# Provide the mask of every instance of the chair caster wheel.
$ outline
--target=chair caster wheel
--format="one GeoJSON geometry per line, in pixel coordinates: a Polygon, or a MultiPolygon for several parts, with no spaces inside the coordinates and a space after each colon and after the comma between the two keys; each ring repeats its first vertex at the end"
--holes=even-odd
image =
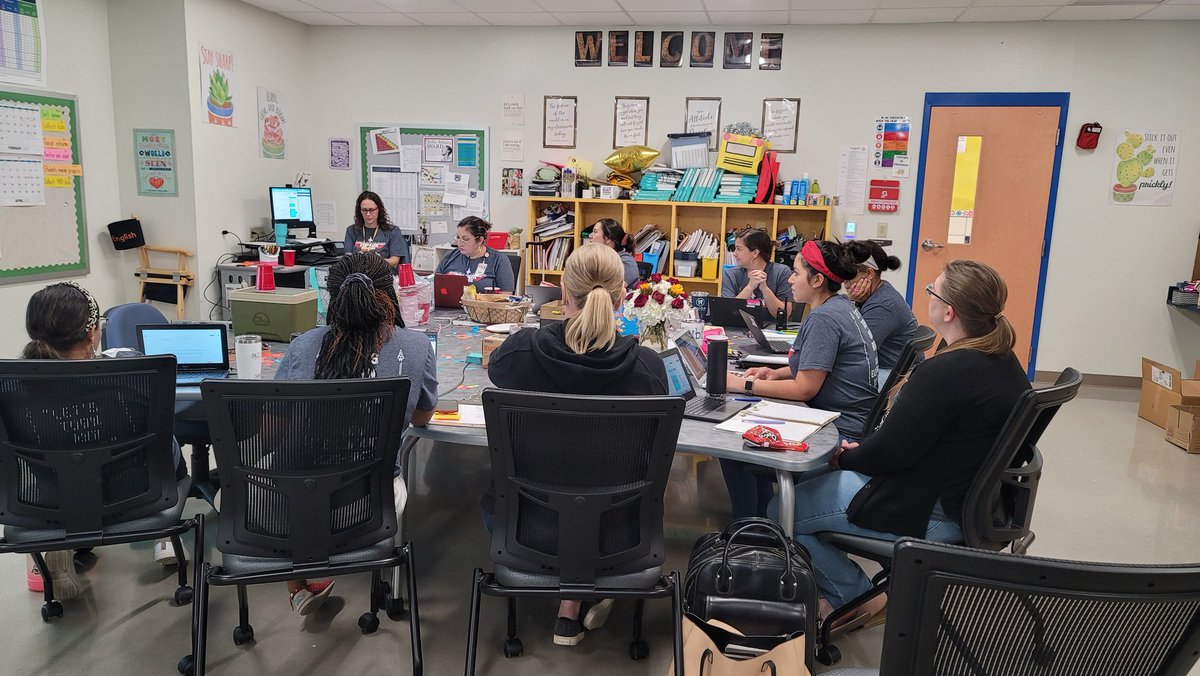
{"type": "Polygon", "coordinates": [[[239,625],[233,629],[233,640],[236,645],[241,645],[255,641],[254,640],[254,631],[252,626],[248,625],[243,626],[239,625]]]}
{"type": "Polygon", "coordinates": [[[176,606],[181,606],[188,605],[192,602],[194,594],[192,587],[188,586],[176,588],[173,597],[173,601],[176,606]]]}
{"type": "Polygon", "coordinates": [[[510,638],[505,640],[503,647],[503,653],[506,658],[511,658],[520,657],[523,653],[523,645],[520,639],[516,638],[510,638]]]}
{"type": "Polygon", "coordinates": [[[180,659],[177,665],[177,671],[184,676],[191,676],[194,672],[194,660],[193,656],[189,654],[180,659]]]}
{"type": "Polygon", "coordinates": [[[817,653],[817,658],[820,663],[826,666],[830,666],[840,661],[841,657],[840,650],[834,645],[831,644],[820,647],[817,653]]]}
{"type": "Polygon", "coordinates": [[[378,629],[380,622],[378,616],[371,613],[365,613],[358,619],[358,625],[361,631],[364,635],[373,633],[378,629]]]}
{"type": "Polygon", "coordinates": [[[648,644],[643,640],[634,640],[629,645],[629,655],[631,659],[636,661],[647,658],[649,654],[648,644]]]}
{"type": "Polygon", "coordinates": [[[382,606],[390,620],[395,621],[401,621],[407,617],[404,600],[400,597],[393,597],[389,594],[384,597],[382,606]]]}
{"type": "Polygon", "coordinates": [[[63,607],[59,601],[54,600],[44,604],[41,609],[42,618],[44,622],[49,622],[55,618],[62,617],[64,613],[63,607]]]}

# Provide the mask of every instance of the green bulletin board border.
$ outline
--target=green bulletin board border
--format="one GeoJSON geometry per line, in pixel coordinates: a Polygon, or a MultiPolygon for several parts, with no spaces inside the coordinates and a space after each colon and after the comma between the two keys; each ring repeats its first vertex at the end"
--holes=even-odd
{"type": "MultiPolygon", "coordinates": [[[[74,177],[76,216],[76,232],[79,245],[79,262],[17,268],[0,268],[0,284],[14,283],[72,276],[76,273],[90,274],[83,185],[84,175],[74,177]]],[[[10,89],[0,89],[0,99],[43,106],[60,106],[69,109],[71,123],[69,129],[72,151],[72,164],[83,165],[80,138],[77,96],[48,92],[40,94],[18,88],[10,89]]],[[[4,209],[17,208],[38,208],[34,207],[0,207],[0,214],[4,209]]]]}

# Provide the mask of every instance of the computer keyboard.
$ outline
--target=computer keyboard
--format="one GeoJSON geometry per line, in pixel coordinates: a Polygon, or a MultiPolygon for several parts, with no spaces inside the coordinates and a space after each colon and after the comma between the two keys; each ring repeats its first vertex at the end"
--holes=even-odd
{"type": "Polygon", "coordinates": [[[696,397],[688,401],[685,406],[685,415],[690,414],[702,414],[711,412],[720,408],[726,404],[726,399],[722,396],[706,396],[702,397],[696,397]]]}
{"type": "Polygon", "coordinates": [[[790,352],[793,346],[789,343],[782,341],[767,341],[772,348],[772,349],[779,353],[786,353],[790,352]]]}
{"type": "Polygon", "coordinates": [[[195,371],[183,373],[177,373],[177,383],[195,383],[207,379],[218,379],[227,377],[227,371],[214,370],[212,371],[195,371]]]}

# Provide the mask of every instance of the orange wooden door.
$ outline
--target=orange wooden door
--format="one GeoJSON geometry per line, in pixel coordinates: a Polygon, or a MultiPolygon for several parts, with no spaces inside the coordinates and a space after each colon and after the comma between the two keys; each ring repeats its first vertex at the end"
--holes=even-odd
{"type": "Polygon", "coordinates": [[[1043,259],[1048,253],[1057,168],[1060,118],[1065,119],[1067,105],[1060,106],[968,105],[927,107],[917,230],[915,236],[910,288],[914,314],[923,320],[927,315],[928,298],[923,288],[934,280],[950,260],[964,258],[981,261],[997,269],[1008,285],[1008,299],[1005,313],[1018,335],[1014,353],[1032,372],[1044,271],[1043,259]],[[980,136],[977,188],[969,243],[953,243],[950,237],[951,198],[961,137],[980,136]]]}

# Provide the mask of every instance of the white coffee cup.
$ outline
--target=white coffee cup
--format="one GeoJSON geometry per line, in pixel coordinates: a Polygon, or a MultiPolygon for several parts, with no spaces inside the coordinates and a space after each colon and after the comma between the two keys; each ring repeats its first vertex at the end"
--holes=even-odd
{"type": "Polygon", "coordinates": [[[248,334],[235,337],[235,352],[237,375],[238,379],[261,379],[262,371],[262,336],[248,334]]]}

